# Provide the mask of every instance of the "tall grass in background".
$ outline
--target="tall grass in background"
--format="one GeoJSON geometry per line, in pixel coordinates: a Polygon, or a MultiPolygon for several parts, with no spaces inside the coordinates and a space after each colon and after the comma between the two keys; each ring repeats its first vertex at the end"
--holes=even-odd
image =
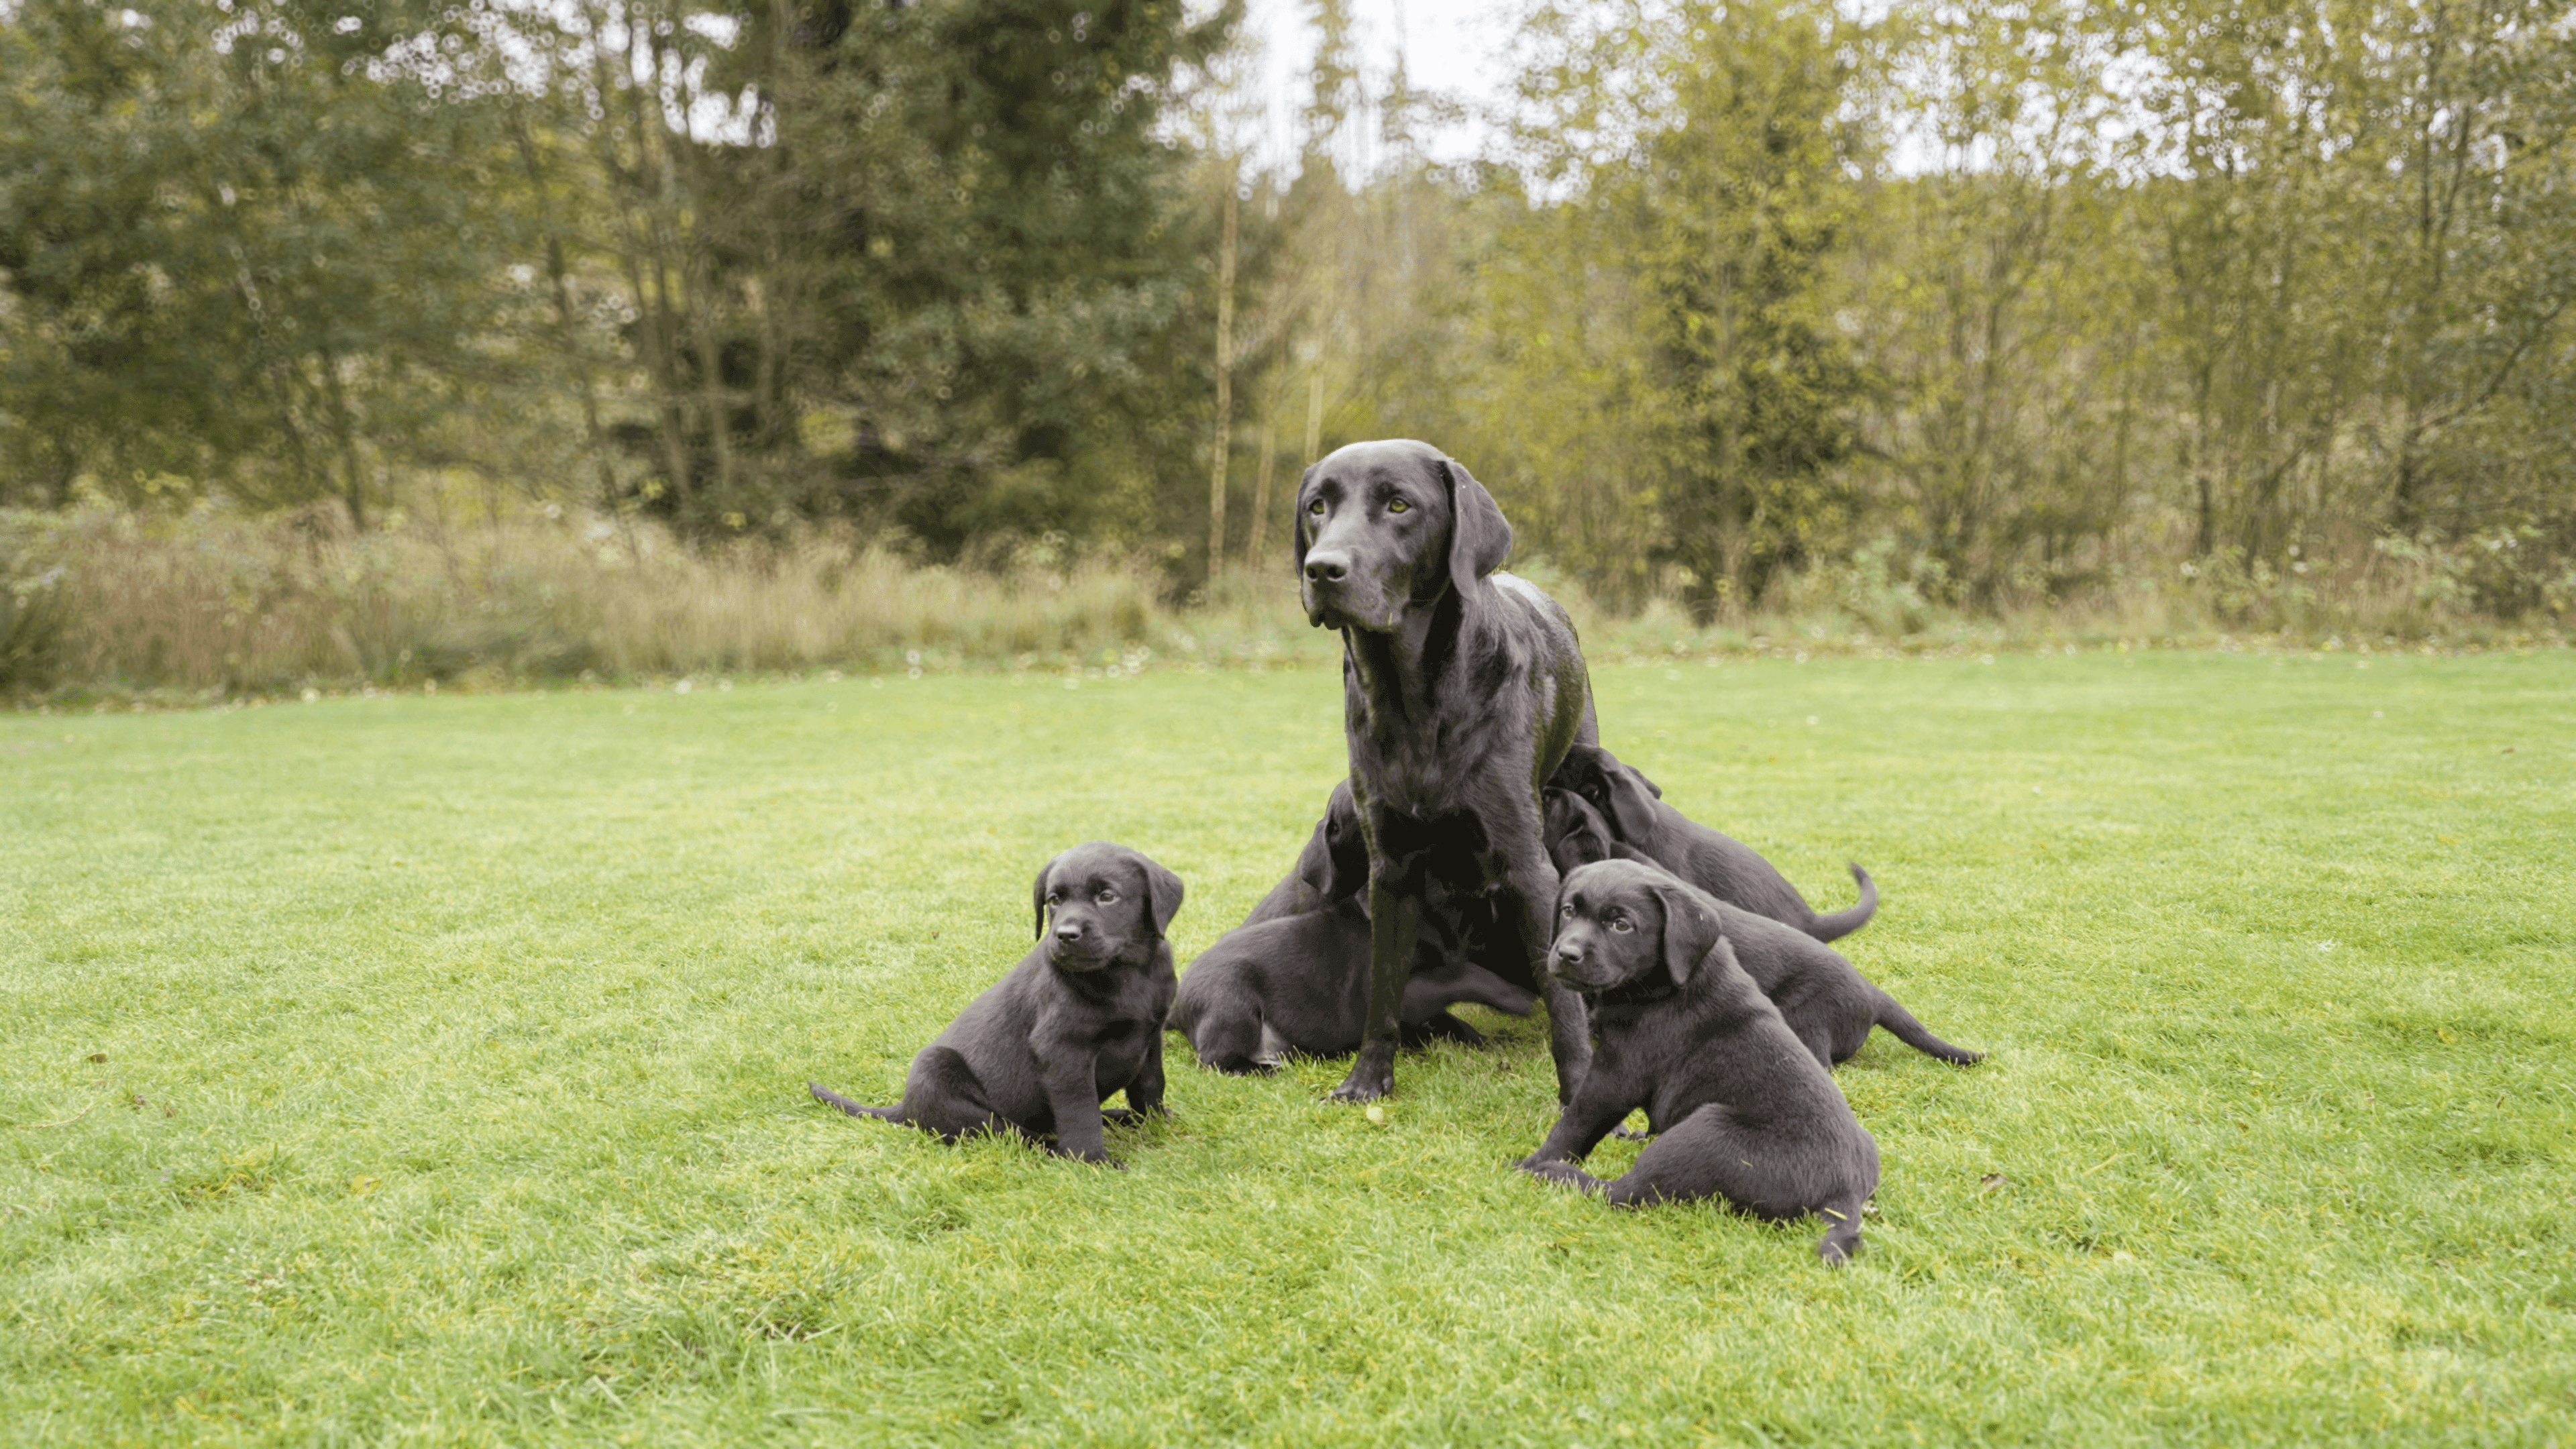
{"type": "MultiPolygon", "coordinates": [[[[467,525],[416,520],[354,534],[331,512],[253,518],[214,509],[167,515],[94,508],[56,514],[0,512],[0,692],[16,696],[162,693],[189,696],[382,686],[499,687],[519,680],[677,677],[728,672],[985,667],[1102,670],[1336,661],[1336,640],[1305,625],[1288,577],[1237,581],[1212,599],[1172,600],[1162,571],[1135,557],[1026,550],[997,568],[938,567],[830,527],[689,549],[649,522],[530,514],[467,525]]],[[[2118,577],[2073,598],[2032,597],[1974,615],[1938,603],[1937,581],[1875,549],[1786,580],[1755,611],[1702,625],[1669,600],[1613,617],[1538,558],[1517,565],[1568,604],[1596,657],[2111,645],[2470,646],[2564,642],[2576,600],[2551,597],[2519,620],[2496,620],[2473,609],[2477,545],[2447,550],[2390,540],[2343,574],[2285,574],[2217,559],[2159,576],[2118,577]]]]}

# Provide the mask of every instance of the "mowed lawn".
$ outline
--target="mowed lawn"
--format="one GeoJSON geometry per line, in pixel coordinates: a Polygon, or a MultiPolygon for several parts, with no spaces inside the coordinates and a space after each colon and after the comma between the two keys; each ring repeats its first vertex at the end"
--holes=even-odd
{"type": "Polygon", "coordinates": [[[1760,847],[1824,909],[1850,903],[1845,858],[1874,870],[1885,904],[1845,951],[1943,1036],[1993,1055],[1962,1071],[1878,1036],[1837,1078],[1882,1150],[1885,1175],[1857,1262],[1820,1267],[1814,1222],[1770,1227],[1700,1205],[1622,1215],[1512,1171],[1554,1116],[1541,1026],[1473,1011],[1497,1044],[1404,1056],[1384,1122],[1323,1101],[1340,1061],[1244,1080],[1203,1072],[1172,1044],[1174,1121],[1110,1136],[1125,1171],[1073,1166],[1001,1141],[957,1146],[818,1109],[805,1081],[893,1101],[911,1055],[1029,944],[1031,878],[1057,848],[1098,837],[1138,846],[1182,875],[1181,960],[1235,922],[1288,865],[1341,768],[1339,679],[1328,670],[1085,679],[976,677],[324,702],[187,714],[0,717],[0,1441],[42,1443],[1778,1443],[2563,1442],[2576,1435],[2576,655],[2514,657],[2117,655],[1597,666],[1604,739],[1692,815],[1760,847]]]}

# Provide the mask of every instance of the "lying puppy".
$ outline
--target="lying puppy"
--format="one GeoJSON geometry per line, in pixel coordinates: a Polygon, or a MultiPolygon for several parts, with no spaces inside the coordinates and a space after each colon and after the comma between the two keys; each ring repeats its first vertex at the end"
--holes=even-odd
{"type": "Polygon", "coordinates": [[[1576,745],[1551,777],[1549,784],[1574,791],[1603,815],[1616,839],[1717,898],[1794,927],[1824,942],[1860,929],[1876,911],[1879,896],[1869,874],[1856,863],[1849,866],[1862,894],[1858,906],[1827,915],[1817,913],[1770,863],[1750,847],[1695,822],[1664,801],[1651,781],[1598,746],[1576,745]]]}
{"type": "MultiPolygon", "coordinates": [[[[1916,1050],[1963,1066],[1982,1060],[1983,1054],[1953,1046],[1928,1031],[1904,1006],[1857,971],[1839,952],[1796,929],[1721,900],[1678,879],[1673,883],[1700,896],[1705,907],[1717,914],[1743,968],[1771,998],[1794,1033],[1829,1069],[1859,1051],[1874,1026],[1882,1026],[1916,1050]]],[[[1547,792],[1550,847],[1561,872],[1598,860],[1623,860],[1666,875],[1659,863],[1613,837],[1587,802],[1553,786],[1547,792]]]]}
{"type": "Polygon", "coordinates": [[[847,1113],[914,1125],[950,1141],[976,1131],[1014,1131],[1060,1155],[1093,1162],[1106,1161],[1103,1118],[1130,1125],[1146,1113],[1163,1113],[1162,1023],[1175,995],[1175,973],[1165,933],[1183,899],[1183,885],[1174,873],[1131,848],[1094,841],[1062,852],[1038,874],[1032,891],[1040,945],[970,1005],[913,1061],[899,1105],[867,1107],[810,1082],[812,1096],[847,1113]],[[1128,1109],[1103,1109],[1102,1102],[1123,1088],[1128,1109]]]}
{"type": "Polygon", "coordinates": [[[1821,1065],[1803,1047],[1769,997],[1740,966],[1708,898],[1660,870],[1611,860],[1579,867],[1562,882],[1551,970],[1585,997],[1598,1042],[1590,1069],[1539,1150],[1517,1164],[1532,1174],[1603,1195],[1618,1207],[1717,1196],[1744,1212],[1778,1221],[1817,1212],[1832,1223],[1816,1250],[1828,1264],[1844,1263],[1860,1243],[1862,1210],[1880,1178],[1877,1148],[1821,1065]],[[1629,1112],[1640,1106],[1656,1136],[1624,1176],[1606,1183],[1576,1166],[1629,1112]]]}
{"type": "MultiPolygon", "coordinates": [[[[1203,1065],[1236,1074],[1271,1071],[1288,1051],[1325,1057],[1354,1052],[1365,1035],[1372,956],[1370,922],[1359,897],[1345,896],[1318,909],[1237,928],[1202,952],[1182,976],[1167,1024],[1190,1039],[1203,1065]]],[[[1399,1017],[1406,1046],[1444,1037],[1475,1045],[1484,1038],[1447,1009],[1470,1000],[1514,1015],[1526,1014],[1535,1002],[1534,994],[1426,941],[1417,944],[1414,969],[1404,983],[1399,1017]]]]}

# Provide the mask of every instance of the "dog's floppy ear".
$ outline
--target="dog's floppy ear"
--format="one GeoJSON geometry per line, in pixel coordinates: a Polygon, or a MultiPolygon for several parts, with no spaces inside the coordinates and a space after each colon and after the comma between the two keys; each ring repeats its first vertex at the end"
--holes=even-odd
{"type": "Polygon", "coordinates": [[[1662,962],[1676,988],[1685,984],[1706,956],[1725,944],[1720,923],[1715,913],[1685,889],[1669,884],[1657,884],[1653,888],[1664,914],[1662,946],[1662,962]]]}
{"type": "Polygon", "coordinates": [[[1499,569],[1509,556],[1513,540],[1512,530],[1491,494],[1457,460],[1444,458],[1439,462],[1451,494],[1452,528],[1447,565],[1452,587],[1464,596],[1479,579],[1499,569]]]}
{"type": "Polygon", "coordinates": [[[1311,542],[1308,531],[1306,506],[1319,464],[1310,464],[1303,472],[1299,489],[1295,493],[1292,503],[1291,531],[1294,555],[1294,578],[1303,579],[1303,568],[1311,542]]]}
{"type": "Polygon", "coordinates": [[[1171,921],[1181,907],[1185,888],[1176,873],[1140,853],[1135,854],[1145,879],[1151,921],[1157,936],[1164,936],[1171,921]]]}
{"type": "Polygon", "coordinates": [[[1651,839],[1656,825],[1656,803],[1661,795],[1642,774],[1623,764],[1614,764],[1602,771],[1608,795],[1608,811],[1623,838],[1633,841],[1651,839]]]}
{"type": "Polygon", "coordinates": [[[1658,785],[1633,767],[1622,765],[1621,769],[1631,776],[1650,794],[1659,801],[1663,796],[1663,792],[1658,785]]]}
{"type": "Polygon", "coordinates": [[[1033,909],[1035,920],[1034,937],[1042,940],[1046,934],[1047,900],[1047,882],[1055,866],[1062,858],[1060,854],[1048,861],[1037,874],[1033,886],[1033,909]]]}

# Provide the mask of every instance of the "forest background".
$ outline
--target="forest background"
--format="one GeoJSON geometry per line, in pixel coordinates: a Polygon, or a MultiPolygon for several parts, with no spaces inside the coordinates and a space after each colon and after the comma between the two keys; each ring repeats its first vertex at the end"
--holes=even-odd
{"type": "Polygon", "coordinates": [[[2561,639],[2576,613],[2576,19],[2523,0],[2139,0],[2005,4],[1530,0],[1518,13],[1510,96],[1444,97],[1360,66],[1351,0],[1302,0],[1320,42],[1288,137],[1265,122],[1238,0],[748,0],[744,3],[0,0],[0,690],[260,691],[340,684],[988,659],[1078,667],[1312,648],[1287,596],[1288,508],[1301,466],[1347,440],[1415,435],[1456,454],[1506,503],[1517,557],[1620,649],[2272,635],[2314,644],[2561,639]],[[1435,163],[1418,137],[1475,107],[1481,153],[1435,163]]]}

